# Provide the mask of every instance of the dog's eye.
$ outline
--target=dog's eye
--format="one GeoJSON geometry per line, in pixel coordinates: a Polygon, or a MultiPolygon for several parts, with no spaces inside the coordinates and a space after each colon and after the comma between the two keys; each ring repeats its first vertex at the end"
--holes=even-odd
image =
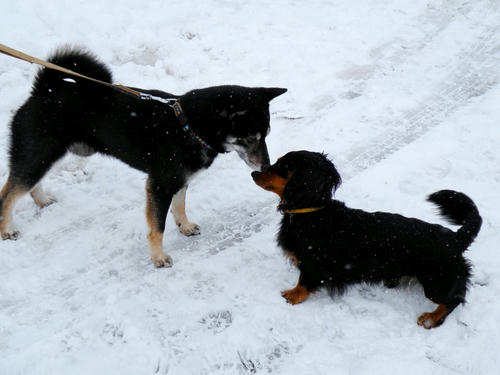
{"type": "Polygon", "coordinates": [[[247,112],[248,114],[248,110],[241,110],[243,111],[239,111],[234,113],[229,116],[229,120],[230,118],[231,120],[237,116],[244,116],[247,112]]]}
{"type": "Polygon", "coordinates": [[[249,136],[242,138],[237,138],[237,139],[235,143],[241,146],[248,147],[257,143],[260,139],[260,134],[258,134],[254,136],[249,136]]]}
{"type": "Polygon", "coordinates": [[[271,191],[275,189],[274,186],[268,185],[266,186],[265,187],[266,190],[270,190],[271,191]]]}

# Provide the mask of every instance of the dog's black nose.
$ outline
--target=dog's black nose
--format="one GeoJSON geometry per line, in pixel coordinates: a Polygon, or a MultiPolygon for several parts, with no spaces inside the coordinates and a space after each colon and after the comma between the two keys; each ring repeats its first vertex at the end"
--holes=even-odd
{"type": "Polygon", "coordinates": [[[262,172],[254,171],[250,173],[252,174],[251,175],[253,179],[254,179],[262,172]]]}

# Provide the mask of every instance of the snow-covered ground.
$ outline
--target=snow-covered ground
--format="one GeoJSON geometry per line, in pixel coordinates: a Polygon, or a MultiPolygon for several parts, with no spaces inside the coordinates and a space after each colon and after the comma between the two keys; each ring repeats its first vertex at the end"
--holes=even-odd
{"type": "MultiPolygon", "coordinates": [[[[15,222],[22,235],[18,241],[0,241],[0,374],[11,374],[235,374],[258,373],[289,374],[499,374],[500,313],[500,0],[402,0],[298,1],[292,0],[112,1],[1,1],[0,42],[42,58],[62,44],[83,45],[95,53],[111,67],[118,83],[182,93],[193,88],[222,84],[287,87],[290,91],[272,102],[272,130],[268,142],[272,161],[289,150],[304,149],[327,152],[339,168],[345,182],[336,196],[352,207],[390,211],[442,223],[425,196],[445,187],[465,192],[475,200],[484,219],[482,230],[467,254],[475,269],[467,304],[458,307],[440,328],[426,331],[415,323],[420,313],[435,308],[416,284],[389,291],[381,286],[359,285],[334,301],[323,291],[297,307],[286,304],[279,291],[294,286],[299,272],[282,255],[274,241],[280,214],[275,210],[276,198],[253,184],[247,167],[234,153],[219,157],[210,170],[200,174],[188,189],[187,214],[203,228],[200,237],[184,238],[169,218],[163,245],[174,260],[173,268],[155,269],[150,261],[146,236],[144,175],[112,159],[95,156],[84,160],[71,155],[59,163],[45,179],[45,187],[59,199],[57,203],[40,211],[27,196],[15,208],[15,222]]],[[[0,184],[7,178],[7,139],[10,117],[28,96],[37,67],[2,55],[0,59],[0,184]]]]}

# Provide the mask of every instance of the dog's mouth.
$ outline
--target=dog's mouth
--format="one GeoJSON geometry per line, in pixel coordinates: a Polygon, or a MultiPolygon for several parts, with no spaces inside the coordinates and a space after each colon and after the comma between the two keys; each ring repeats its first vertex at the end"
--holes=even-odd
{"type": "Polygon", "coordinates": [[[264,146],[264,149],[249,150],[247,149],[235,149],[238,155],[253,171],[263,171],[267,169],[270,165],[269,161],[269,157],[267,153],[267,147],[264,146]]]}
{"type": "Polygon", "coordinates": [[[251,157],[247,154],[238,152],[238,154],[242,160],[244,160],[247,165],[254,171],[263,171],[267,168],[269,167],[269,163],[262,162],[262,158],[258,157],[254,158],[251,157]]]}

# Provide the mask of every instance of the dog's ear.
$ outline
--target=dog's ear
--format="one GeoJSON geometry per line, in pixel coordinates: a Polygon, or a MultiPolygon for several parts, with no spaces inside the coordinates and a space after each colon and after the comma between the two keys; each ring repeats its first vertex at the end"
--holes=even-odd
{"type": "Polygon", "coordinates": [[[284,94],[288,90],[285,88],[259,88],[258,91],[261,96],[268,102],[280,95],[284,94]]]}
{"type": "Polygon", "coordinates": [[[294,171],[284,190],[281,202],[279,206],[279,210],[285,210],[301,208],[316,207],[324,205],[332,199],[332,192],[335,192],[341,183],[341,178],[333,163],[327,159],[325,155],[319,154],[323,159],[321,163],[314,164],[307,168],[302,168],[294,171]]]}
{"type": "Polygon", "coordinates": [[[327,177],[328,180],[331,185],[329,190],[333,190],[333,193],[337,192],[336,191],[340,186],[342,182],[342,181],[341,177],[334,164],[331,160],[329,160],[326,154],[321,154],[321,157],[327,162],[322,165],[322,169],[324,169],[324,173],[327,177]]]}

